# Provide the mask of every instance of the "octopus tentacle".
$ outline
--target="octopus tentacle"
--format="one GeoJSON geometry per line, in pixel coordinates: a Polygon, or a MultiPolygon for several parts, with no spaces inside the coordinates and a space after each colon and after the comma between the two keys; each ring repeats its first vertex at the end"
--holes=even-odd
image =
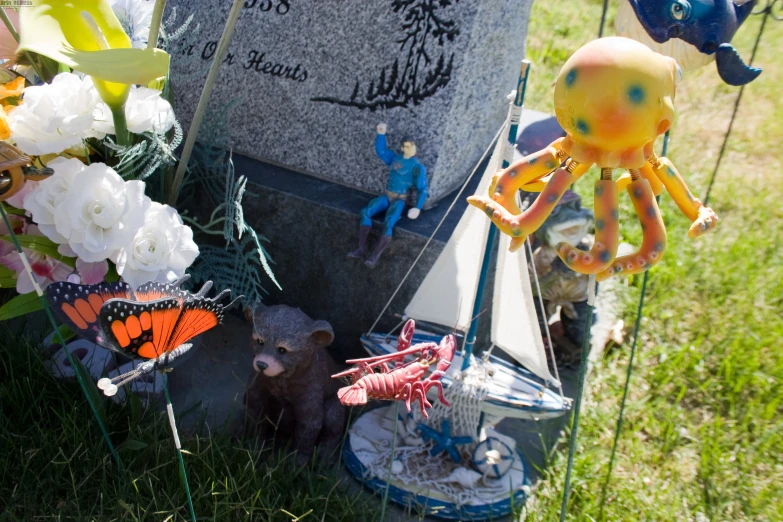
{"type": "Polygon", "coordinates": [[[530,182],[523,185],[520,189],[526,192],[541,192],[545,188],[547,184],[551,179],[553,175],[547,175],[549,176],[542,177],[530,182]]]}
{"type": "Polygon", "coordinates": [[[529,208],[522,212],[515,215],[498,202],[482,196],[472,196],[467,199],[470,204],[484,211],[501,231],[509,236],[522,240],[514,242],[517,249],[522,245],[524,238],[538,229],[549,216],[569,186],[575,182],[589,167],[571,160],[565,168],[559,168],[555,173],[545,189],[529,208]]]}
{"type": "Polygon", "coordinates": [[[661,258],[666,247],[666,232],[659,208],[648,180],[641,178],[633,181],[627,188],[636,212],[639,218],[643,231],[643,238],[641,248],[635,253],[617,258],[608,269],[601,272],[596,276],[596,280],[600,282],[614,275],[629,275],[644,272],[656,264],[661,258]]]}
{"type": "Polygon", "coordinates": [[[517,214],[521,212],[516,202],[516,193],[522,186],[551,172],[557,168],[565,157],[560,145],[562,137],[545,148],[522,158],[494,176],[489,189],[490,197],[512,213],[517,214]]]}
{"type": "Polygon", "coordinates": [[[619,213],[618,186],[612,181],[610,173],[609,178],[596,181],[594,190],[595,198],[595,240],[593,246],[589,252],[582,251],[564,242],[559,243],[556,248],[559,256],[567,266],[578,273],[587,274],[596,274],[605,270],[610,266],[616,257],[619,241],[619,213]]]}
{"type": "Polygon", "coordinates": [[[663,184],[669,194],[686,217],[693,222],[688,233],[689,237],[696,237],[714,228],[717,224],[718,216],[711,208],[705,207],[699,199],[694,197],[679,173],[670,160],[664,157],[659,158],[653,155],[647,160],[653,171],[663,184]]]}
{"type": "MultiPolygon", "coordinates": [[[[651,187],[655,196],[659,196],[664,191],[664,186],[649,163],[645,163],[640,169],[641,175],[650,182],[651,187]]],[[[616,182],[619,190],[624,190],[633,181],[629,172],[620,176],[616,182]]]]}

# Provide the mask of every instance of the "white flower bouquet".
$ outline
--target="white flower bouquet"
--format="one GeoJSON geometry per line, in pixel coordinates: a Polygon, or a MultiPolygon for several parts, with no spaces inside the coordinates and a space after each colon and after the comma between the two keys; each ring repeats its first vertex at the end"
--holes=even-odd
{"type": "MultiPolygon", "coordinates": [[[[6,220],[0,221],[0,287],[13,287],[21,295],[0,307],[0,320],[36,310],[40,303],[33,292],[57,280],[88,284],[124,279],[133,289],[149,281],[170,282],[182,277],[200,253],[192,232],[174,207],[151,200],[145,180],[154,175],[163,180],[167,169],[177,163],[173,152],[182,136],[171,106],[159,88],[166,85],[169,55],[149,43],[155,2],[140,0],[98,0],[77,8],[50,0],[36,0],[33,6],[3,15],[5,24],[0,24],[0,42],[16,38],[20,46],[5,57],[0,76],[11,80],[0,86],[0,138],[19,156],[29,159],[29,168],[49,175],[37,181],[29,179],[10,190],[11,180],[0,180],[0,195],[6,220]],[[10,237],[12,231],[23,247],[24,257],[17,252],[10,237]],[[47,27],[59,30],[35,31],[44,18],[47,27]],[[94,45],[85,37],[94,36],[94,45]]],[[[163,202],[169,196],[160,189],[152,196],[163,202]]],[[[159,27],[154,28],[152,37],[157,44],[159,27]]],[[[0,48],[0,54],[13,47],[6,44],[0,48]]]]}

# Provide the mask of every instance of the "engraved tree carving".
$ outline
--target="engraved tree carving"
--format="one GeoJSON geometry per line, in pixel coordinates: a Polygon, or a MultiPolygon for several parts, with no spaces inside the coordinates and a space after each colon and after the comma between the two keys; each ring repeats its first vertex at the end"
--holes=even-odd
{"type": "Polygon", "coordinates": [[[423,100],[433,95],[440,89],[447,85],[451,78],[454,54],[447,51],[444,46],[447,41],[451,42],[460,33],[456,23],[439,15],[438,11],[457,3],[460,0],[392,0],[392,9],[402,17],[401,30],[402,36],[397,41],[400,45],[400,56],[390,65],[382,68],[377,79],[371,81],[365,89],[358,79],[349,100],[333,97],[315,97],[312,101],[324,102],[374,111],[381,108],[407,107],[411,104],[417,105],[423,100]],[[433,53],[438,53],[437,59],[433,58],[433,53]]]}

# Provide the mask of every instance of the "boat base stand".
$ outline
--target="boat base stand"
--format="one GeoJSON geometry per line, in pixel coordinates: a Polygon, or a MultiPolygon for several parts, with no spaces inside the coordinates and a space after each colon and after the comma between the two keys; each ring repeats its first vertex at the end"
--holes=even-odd
{"type": "Polygon", "coordinates": [[[481,520],[496,519],[510,514],[523,506],[530,491],[530,483],[521,454],[506,443],[510,439],[489,430],[487,439],[468,444],[458,450],[463,455],[460,463],[455,462],[447,451],[433,457],[430,452],[437,444],[433,441],[425,441],[415,429],[416,421],[403,407],[398,409],[396,403],[368,411],[359,417],[349,430],[343,449],[343,458],[349,472],[366,487],[383,496],[388,486],[390,500],[409,509],[412,513],[424,513],[429,516],[447,520],[481,520]],[[396,443],[392,445],[395,412],[399,412],[396,443]]]}

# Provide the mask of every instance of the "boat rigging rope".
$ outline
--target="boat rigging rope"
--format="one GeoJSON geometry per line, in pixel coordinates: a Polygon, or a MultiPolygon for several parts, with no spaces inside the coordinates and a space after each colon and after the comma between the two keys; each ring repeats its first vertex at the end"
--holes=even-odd
{"type": "Polygon", "coordinates": [[[560,394],[564,399],[564,393],[563,388],[554,354],[553,344],[548,325],[548,318],[544,304],[535,262],[533,256],[532,246],[529,235],[526,240],[527,249],[529,254],[529,262],[533,270],[533,274],[536,286],[536,290],[538,294],[538,300],[541,311],[541,316],[544,322],[548,345],[555,377],[557,381],[560,394]]]}

